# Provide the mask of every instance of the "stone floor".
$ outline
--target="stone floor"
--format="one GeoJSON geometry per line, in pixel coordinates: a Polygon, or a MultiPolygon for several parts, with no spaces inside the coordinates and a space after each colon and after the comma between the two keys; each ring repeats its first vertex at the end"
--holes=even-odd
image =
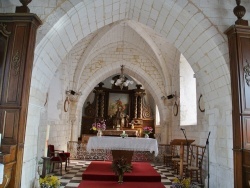
{"type": "MultiPolygon", "coordinates": [[[[57,176],[60,180],[61,184],[60,188],[77,188],[80,183],[82,179],[82,174],[85,169],[86,171],[86,169],[91,162],[92,161],[75,160],[71,160],[66,173],[63,169],[62,175],[60,175],[58,169],[55,169],[55,172],[51,175],[53,175],[57,176]]],[[[171,184],[172,186],[172,181],[177,175],[173,173],[170,168],[165,166],[166,165],[159,165],[151,164],[156,171],[161,174],[161,181],[166,188],[170,188],[171,184]]]]}

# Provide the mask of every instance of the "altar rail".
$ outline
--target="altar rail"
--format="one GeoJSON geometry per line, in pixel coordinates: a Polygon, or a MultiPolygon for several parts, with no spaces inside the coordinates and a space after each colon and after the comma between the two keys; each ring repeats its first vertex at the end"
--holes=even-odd
{"type": "MultiPolygon", "coordinates": [[[[110,150],[105,150],[101,149],[93,150],[92,152],[88,152],[86,149],[86,147],[87,143],[83,142],[69,141],[67,144],[67,151],[70,152],[70,158],[72,159],[95,160],[106,160],[111,161],[112,159],[112,155],[110,150]]],[[[150,153],[149,151],[134,151],[134,155],[133,156],[132,161],[139,161],[148,162],[159,163],[163,163],[163,157],[166,152],[166,145],[161,145],[161,143],[158,147],[159,152],[157,157],[154,156],[154,153],[150,153]]]]}

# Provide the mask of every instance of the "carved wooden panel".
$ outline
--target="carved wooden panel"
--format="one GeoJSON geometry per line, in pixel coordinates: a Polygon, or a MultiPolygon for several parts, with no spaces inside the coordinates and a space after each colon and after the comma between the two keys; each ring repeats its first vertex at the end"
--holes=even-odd
{"type": "Polygon", "coordinates": [[[249,182],[250,184],[250,159],[249,161],[250,155],[250,151],[248,150],[243,150],[243,170],[244,174],[243,172],[244,185],[249,185],[245,187],[250,187],[249,184],[250,186],[249,182]]]}
{"type": "Polygon", "coordinates": [[[240,42],[239,40],[240,46],[240,48],[242,52],[240,55],[242,56],[242,61],[241,61],[239,69],[240,73],[242,86],[241,89],[242,110],[242,113],[245,114],[250,114],[250,52],[249,54],[250,46],[250,40],[249,36],[243,36],[245,37],[240,37],[240,42]]]}
{"type": "Polygon", "coordinates": [[[245,165],[245,166],[249,168],[250,166],[250,159],[249,161],[250,156],[250,152],[247,150],[246,149],[243,155],[243,162],[245,165]]]}
{"type": "Polygon", "coordinates": [[[2,109],[0,111],[0,119],[1,123],[0,125],[0,129],[3,134],[3,138],[6,144],[7,143],[13,144],[16,143],[17,139],[18,126],[19,114],[20,110],[18,109],[10,109],[6,110],[2,109]]]}
{"type": "Polygon", "coordinates": [[[91,117],[95,117],[96,112],[95,109],[95,100],[93,103],[87,102],[87,106],[85,108],[85,115],[91,117]]]}
{"type": "Polygon", "coordinates": [[[9,36],[11,33],[5,28],[8,26],[2,23],[0,23],[0,97],[2,94],[2,84],[4,73],[5,66],[5,62],[7,54],[7,50],[8,46],[9,36]]]}
{"type": "Polygon", "coordinates": [[[145,118],[153,118],[152,110],[151,109],[150,105],[147,104],[145,100],[146,99],[143,99],[142,110],[142,117],[145,118]]]}
{"type": "Polygon", "coordinates": [[[250,117],[244,117],[243,120],[243,128],[244,130],[243,129],[244,136],[243,134],[244,142],[244,148],[246,149],[250,149],[250,117]]]}
{"type": "Polygon", "coordinates": [[[9,74],[5,74],[4,81],[3,80],[4,91],[2,100],[2,104],[11,105],[15,104],[16,105],[20,105],[21,94],[23,82],[23,78],[25,63],[25,55],[24,50],[26,50],[27,45],[24,41],[28,40],[27,39],[26,33],[28,28],[25,27],[21,24],[16,24],[14,32],[15,36],[13,44],[13,46],[10,57],[10,63],[7,64],[6,68],[9,72],[9,74]]]}
{"type": "Polygon", "coordinates": [[[93,122],[96,120],[95,119],[94,117],[82,117],[82,121],[81,132],[83,134],[88,134],[95,133],[91,130],[92,126],[93,122]]]}

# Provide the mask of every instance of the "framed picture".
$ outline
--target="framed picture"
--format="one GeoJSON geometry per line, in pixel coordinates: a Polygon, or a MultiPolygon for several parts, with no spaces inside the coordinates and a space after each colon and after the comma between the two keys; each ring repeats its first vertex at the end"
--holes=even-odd
{"type": "Polygon", "coordinates": [[[129,111],[129,94],[123,93],[109,93],[109,98],[108,111],[108,115],[111,116],[115,115],[118,109],[120,109],[122,113],[128,115],[129,111]]]}

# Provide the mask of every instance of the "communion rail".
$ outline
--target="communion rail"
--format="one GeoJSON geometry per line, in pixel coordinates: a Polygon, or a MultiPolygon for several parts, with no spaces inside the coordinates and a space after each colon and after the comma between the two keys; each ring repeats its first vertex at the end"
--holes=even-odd
{"type": "MultiPolygon", "coordinates": [[[[92,150],[92,152],[88,152],[86,149],[87,143],[84,142],[70,141],[67,144],[67,152],[70,152],[70,159],[74,159],[91,160],[105,160],[112,161],[112,157],[111,150],[104,150],[102,149],[92,150]]],[[[158,145],[158,148],[159,152],[157,157],[154,156],[154,153],[150,153],[149,151],[134,151],[132,161],[140,161],[147,162],[160,163],[158,164],[163,163],[163,157],[167,150],[166,145],[158,145]]]]}

